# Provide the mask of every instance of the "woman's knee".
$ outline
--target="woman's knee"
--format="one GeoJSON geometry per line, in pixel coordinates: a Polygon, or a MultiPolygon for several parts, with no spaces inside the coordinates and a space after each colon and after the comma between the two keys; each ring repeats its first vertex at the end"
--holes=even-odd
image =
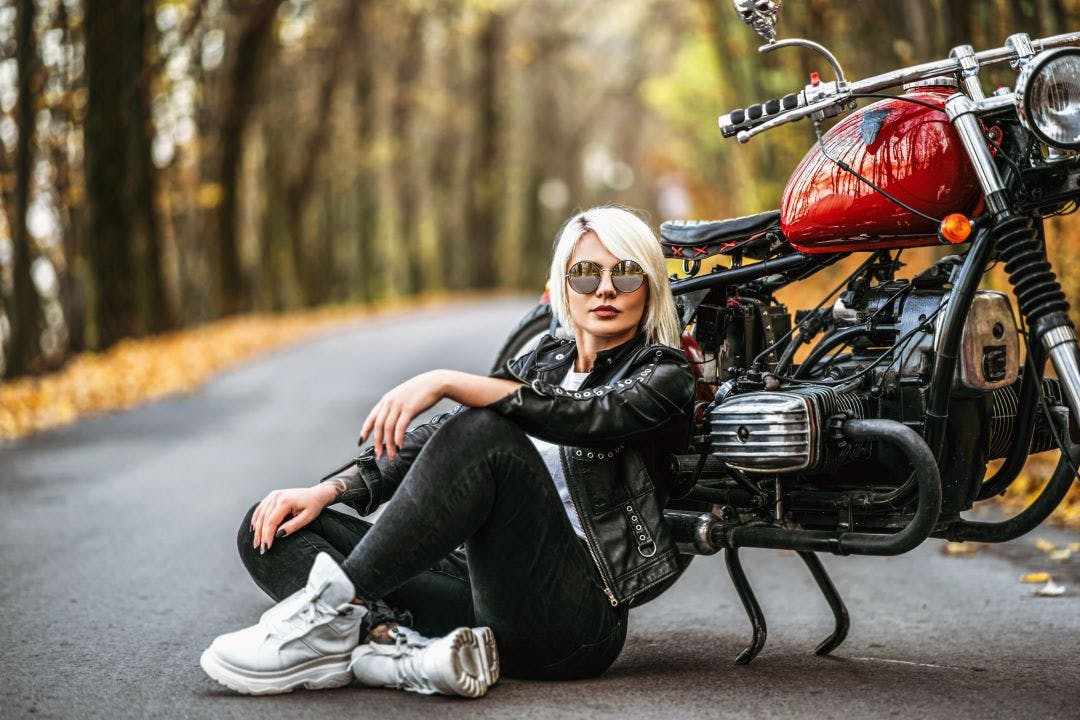
{"type": "Polygon", "coordinates": [[[260,503],[255,503],[247,512],[242,521],[237,533],[237,545],[240,556],[246,567],[249,565],[249,560],[253,559],[258,555],[253,545],[254,541],[254,533],[251,526],[254,513],[260,503]]]}
{"type": "Polygon", "coordinates": [[[440,428],[437,435],[442,435],[444,440],[458,444],[458,447],[480,447],[485,446],[506,447],[507,443],[520,442],[528,442],[527,437],[520,427],[507,418],[487,408],[470,408],[451,416],[440,428]]]}

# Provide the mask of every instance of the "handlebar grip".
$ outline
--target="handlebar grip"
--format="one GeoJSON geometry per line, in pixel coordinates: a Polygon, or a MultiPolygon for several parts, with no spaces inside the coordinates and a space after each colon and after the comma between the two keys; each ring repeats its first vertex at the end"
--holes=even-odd
{"type": "Polygon", "coordinates": [[[724,137],[732,137],[739,131],[753,127],[776,115],[796,108],[805,103],[800,93],[791,93],[780,98],[776,98],[744,108],[737,108],[724,115],[720,116],[719,121],[721,132],[724,137]]]}

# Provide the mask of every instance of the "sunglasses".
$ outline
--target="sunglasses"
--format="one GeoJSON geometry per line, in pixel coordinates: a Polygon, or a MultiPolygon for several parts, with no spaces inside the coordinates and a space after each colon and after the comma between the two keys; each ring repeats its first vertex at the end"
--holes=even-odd
{"type": "Polygon", "coordinates": [[[645,273],[639,264],[632,260],[620,260],[609,271],[593,262],[583,260],[572,265],[566,275],[569,287],[574,291],[580,294],[590,294],[596,291],[601,282],[601,275],[605,270],[609,273],[612,285],[617,292],[626,293],[635,291],[641,287],[645,280],[645,273]]]}

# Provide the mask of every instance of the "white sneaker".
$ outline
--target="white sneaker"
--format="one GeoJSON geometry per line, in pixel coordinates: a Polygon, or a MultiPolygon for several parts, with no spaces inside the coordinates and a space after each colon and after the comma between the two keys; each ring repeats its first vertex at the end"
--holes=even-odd
{"type": "Polygon", "coordinates": [[[362,684],[374,687],[388,687],[426,694],[439,693],[469,697],[481,697],[498,678],[499,666],[494,637],[489,628],[459,628],[442,638],[429,639],[409,628],[398,626],[390,630],[390,634],[395,640],[395,644],[366,643],[358,646],[352,656],[352,670],[362,684]]]}
{"type": "Polygon", "coordinates": [[[238,692],[246,694],[268,694],[289,692],[298,687],[313,689],[340,687],[351,683],[350,655],[358,643],[361,621],[367,611],[363,606],[351,604],[355,594],[352,583],[333,559],[325,553],[319,553],[311,570],[306,587],[283,600],[265,613],[256,625],[217,637],[200,658],[200,665],[211,678],[238,692]]]}

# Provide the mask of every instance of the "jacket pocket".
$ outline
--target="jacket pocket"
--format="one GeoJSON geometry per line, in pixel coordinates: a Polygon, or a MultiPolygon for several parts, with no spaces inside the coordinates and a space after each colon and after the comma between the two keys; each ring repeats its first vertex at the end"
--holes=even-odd
{"type": "Polygon", "coordinates": [[[570,448],[568,454],[572,474],[578,478],[588,501],[589,507],[585,509],[594,517],[620,507],[633,495],[630,489],[615,469],[614,464],[622,461],[625,450],[620,446],[615,448],[570,448]]]}

